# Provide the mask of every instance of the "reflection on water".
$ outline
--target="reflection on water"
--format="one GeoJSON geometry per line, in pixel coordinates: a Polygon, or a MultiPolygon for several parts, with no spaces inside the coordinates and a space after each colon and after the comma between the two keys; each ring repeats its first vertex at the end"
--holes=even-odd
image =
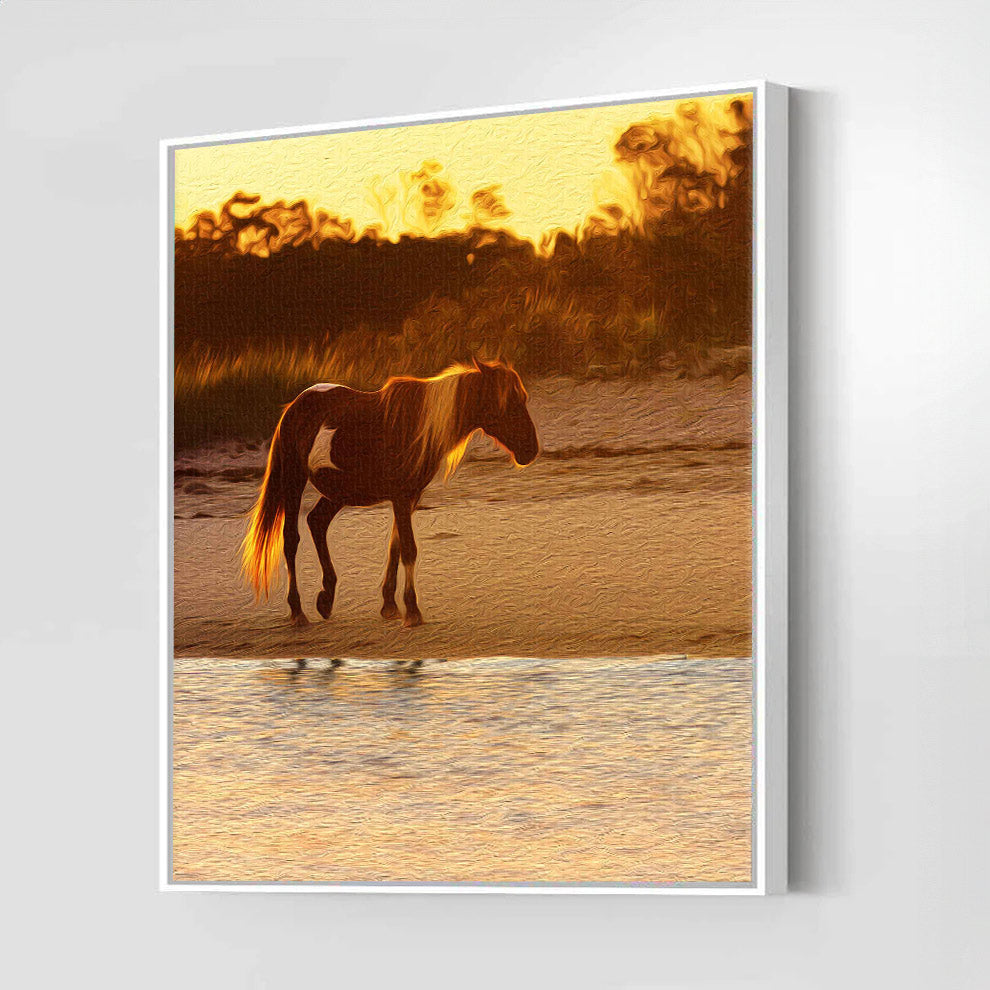
{"type": "Polygon", "coordinates": [[[174,682],[173,864],[175,881],[721,881],[750,880],[752,680],[751,661],[671,658],[596,661],[499,659],[405,666],[384,662],[305,667],[232,660],[176,660],[174,682]]]}

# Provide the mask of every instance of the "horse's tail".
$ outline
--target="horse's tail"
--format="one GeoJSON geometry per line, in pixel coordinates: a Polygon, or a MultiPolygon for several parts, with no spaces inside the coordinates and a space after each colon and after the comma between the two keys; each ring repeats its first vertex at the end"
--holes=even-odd
{"type": "Polygon", "coordinates": [[[294,451],[283,441],[282,430],[285,417],[284,412],[273,435],[259,495],[251,514],[248,531],[241,545],[242,573],[251,584],[258,599],[263,595],[267,598],[277,570],[283,547],[283,528],[287,503],[298,484],[296,465],[290,462],[294,451]]]}

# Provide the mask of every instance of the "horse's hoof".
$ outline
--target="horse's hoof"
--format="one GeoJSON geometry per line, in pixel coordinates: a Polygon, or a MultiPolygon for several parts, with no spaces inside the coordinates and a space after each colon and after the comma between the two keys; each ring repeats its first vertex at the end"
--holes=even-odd
{"type": "Polygon", "coordinates": [[[290,617],[290,622],[293,627],[307,627],[310,623],[304,613],[300,612],[295,614],[290,617]]]}
{"type": "Polygon", "coordinates": [[[324,590],[319,593],[316,600],[316,608],[323,619],[328,619],[331,615],[334,599],[324,590]]]}
{"type": "Polygon", "coordinates": [[[399,618],[401,613],[395,603],[383,605],[380,614],[384,619],[389,620],[399,618]]]}
{"type": "Polygon", "coordinates": [[[422,625],[424,621],[422,615],[417,611],[415,612],[407,613],[403,622],[404,627],[409,628],[417,627],[422,625]]]}

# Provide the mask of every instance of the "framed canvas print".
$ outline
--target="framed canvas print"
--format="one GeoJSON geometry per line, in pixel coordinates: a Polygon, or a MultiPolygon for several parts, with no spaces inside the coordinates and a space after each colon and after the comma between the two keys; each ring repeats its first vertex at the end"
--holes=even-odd
{"type": "Polygon", "coordinates": [[[761,894],[785,887],[786,469],[786,89],[764,82],[165,141],[162,145],[162,885],[168,889],[513,891],[761,894]]]}

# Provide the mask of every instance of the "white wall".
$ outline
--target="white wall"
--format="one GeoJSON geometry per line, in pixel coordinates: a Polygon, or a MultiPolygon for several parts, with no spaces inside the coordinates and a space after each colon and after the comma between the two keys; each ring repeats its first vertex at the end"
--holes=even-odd
{"type": "Polygon", "coordinates": [[[5,970],[12,986],[297,987],[313,986],[945,987],[988,985],[988,693],[990,689],[990,414],[986,411],[990,266],[988,6],[945,3],[467,3],[272,3],[3,3],[0,7],[0,268],[3,335],[3,686],[5,970]],[[791,894],[768,899],[162,895],[156,889],[156,666],[157,140],[161,137],[671,87],[761,76],[797,87],[792,99],[792,417],[791,894]]]}

